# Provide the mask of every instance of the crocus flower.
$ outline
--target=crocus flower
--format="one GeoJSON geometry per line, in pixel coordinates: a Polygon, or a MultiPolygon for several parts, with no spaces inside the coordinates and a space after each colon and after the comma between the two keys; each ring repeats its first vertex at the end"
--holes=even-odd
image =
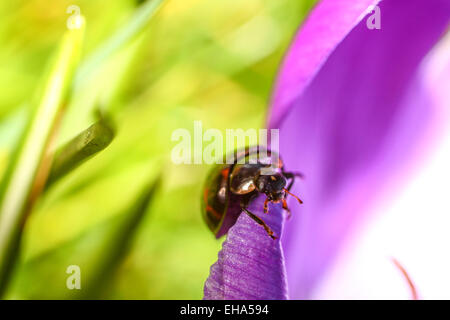
{"type": "MultiPolygon", "coordinates": [[[[283,254],[280,241],[271,239],[263,228],[259,226],[246,214],[240,214],[236,223],[229,231],[222,250],[219,254],[218,260],[211,268],[211,273],[204,287],[205,299],[222,300],[272,299],[279,300],[287,298],[287,287],[283,254]]],[[[278,207],[270,206],[270,214],[262,214],[263,202],[262,196],[249,206],[249,210],[264,219],[265,223],[270,226],[275,235],[280,235],[282,230],[283,218],[282,212],[278,207]]]]}
{"type": "MultiPolygon", "coordinates": [[[[354,239],[358,229],[380,203],[394,197],[426,158],[447,125],[450,96],[450,55],[435,54],[443,39],[450,22],[450,2],[446,0],[411,0],[407,2],[394,0],[322,0],[313,10],[296,35],[281,67],[274,89],[267,127],[280,129],[280,153],[287,170],[304,172],[306,179],[294,184],[293,193],[303,196],[304,204],[300,207],[291,199],[289,203],[293,218],[286,222],[281,243],[266,241],[267,236],[243,215],[231,229],[205,286],[205,298],[279,299],[285,297],[285,280],[289,291],[288,297],[292,299],[310,298],[339,255],[345,240],[354,239]],[[381,29],[369,29],[367,20],[373,15],[373,6],[378,6],[381,29]],[[265,250],[273,250],[274,256],[264,255],[265,250]],[[283,255],[286,263],[286,276],[284,272],[283,255]]],[[[272,223],[283,225],[283,216],[275,214],[272,223]]]]}

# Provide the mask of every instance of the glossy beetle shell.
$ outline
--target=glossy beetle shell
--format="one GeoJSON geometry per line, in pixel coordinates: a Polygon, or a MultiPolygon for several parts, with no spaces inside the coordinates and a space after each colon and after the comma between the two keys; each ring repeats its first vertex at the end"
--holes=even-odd
{"type": "Polygon", "coordinates": [[[217,235],[228,207],[230,195],[229,184],[229,174],[230,165],[221,165],[215,167],[210,173],[207,179],[203,192],[202,210],[204,219],[210,230],[217,235]]]}
{"type": "MultiPolygon", "coordinates": [[[[225,164],[214,167],[207,178],[203,192],[202,207],[203,218],[211,231],[215,234],[216,238],[219,238],[228,232],[228,229],[234,225],[242,210],[240,204],[240,190],[246,194],[253,192],[255,190],[248,181],[237,176],[250,176],[262,167],[257,164],[248,164],[251,157],[258,156],[258,151],[262,147],[254,147],[242,150],[237,153],[233,164],[225,164]],[[245,164],[238,164],[241,160],[245,160],[245,164]],[[233,181],[238,181],[241,183],[235,185],[233,181]],[[245,190],[246,186],[251,189],[245,190]],[[242,185],[248,182],[248,185],[242,185]],[[233,178],[238,177],[238,179],[233,178]]],[[[265,164],[270,165],[270,150],[267,151],[268,156],[258,160],[265,164]]],[[[281,169],[281,161],[279,166],[281,169]]]]}

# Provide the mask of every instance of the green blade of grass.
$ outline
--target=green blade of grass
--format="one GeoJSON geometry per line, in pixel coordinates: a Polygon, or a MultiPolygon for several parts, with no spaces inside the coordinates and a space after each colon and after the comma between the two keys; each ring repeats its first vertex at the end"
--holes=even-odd
{"type": "Polygon", "coordinates": [[[113,127],[108,120],[102,119],[88,128],[56,151],[50,171],[49,177],[46,184],[47,188],[74,169],[78,167],[92,156],[106,148],[110,144],[114,137],[115,132],[113,127]]]}
{"type": "Polygon", "coordinates": [[[8,279],[8,275],[17,255],[17,251],[22,227],[30,207],[30,199],[33,187],[44,158],[45,153],[55,129],[57,121],[71,86],[75,68],[79,60],[84,32],[84,18],[80,17],[83,21],[81,28],[68,30],[63,38],[53,66],[46,82],[42,96],[24,138],[17,157],[10,170],[10,176],[5,179],[2,189],[0,208],[0,294],[5,287],[8,279]]]}
{"type": "Polygon", "coordinates": [[[116,100],[125,82],[124,78],[131,67],[134,60],[142,47],[142,40],[148,29],[147,27],[152,19],[165,2],[161,0],[149,0],[136,8],[128,19],[104,41],[80,63],[75,75],[73,91],[75,97],[67,110],[67,118],[71,121],[64,121],[61,130],[61,138],[66,139],[76,134],[92,122],[92,118],[95,114],[95,110],[99,103],[102,112],[114,115],[121,104],[116,104],[116,100]]]}
{"type": "Polygon", "coordinates": [[[154,198],[157,191],[160,185],[161,180],[159,175],[154,181],[154,177],[144,188],[132,206],[127,211],[125,218],[118,228],[111,233],[108,240],[104,245],[100,255],[97,257],[94,270],[91,270],[91,276],[87,286],[80,294],[79,298],[86,299],[99,299],[105,293],[117,269],[123,261],[130,249],[133,240],[145,215],[149,206],[154,198]]]}
{"type": "Polygon", "coordinates": [[[160,191],[161,180],[157,173],[159,169],[154,168],[155,172],[151,170],[142,173],[145,178],[135,182],[141,186],[136,189],[133,196],[127,200],[128,204],[106,219],[99,221],[75,236],[67,239],[57,245],[34,256],[26,258],[20,265],[5,298],[7,299],[108,299],[111,286],[116,286],[116,274],[133,248],[135,241],[139,239],[138,234],[151,213],[151,207],[160,191]],[[81,273],[81,290],[67,290],[66,283],[68,275],[64,271],[70,265],[76,265],[80,267],[81,273]],[[51,282],[47,282],[49,278],[53,278],[51,282]],[[33,282],[33,286],[28,285],[33,282]]]}
{"type": "Polygon", "coordinates": [[[95,51],[91,56],[82,63],[75,77],[75,88],[78,88],[86,79],[89,75],[101,65],[114,53],[132,40],[146,27],[148,23],[160,7],[164,0],[149,0],[140,6],[135,12],[124,27],[118,29],[118,31],[95,51]]]}

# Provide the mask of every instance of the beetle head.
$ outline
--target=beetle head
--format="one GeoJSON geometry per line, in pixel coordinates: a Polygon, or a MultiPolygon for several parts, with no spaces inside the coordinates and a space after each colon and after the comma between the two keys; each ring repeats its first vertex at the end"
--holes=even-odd
{"type": "Polygon", "coordinates": [[[286,181],[285,177],[278,173],[275,173],[270,175],[259,175],[256,180],[256,189],[260,192],[265,194],[269,200],[273,202],[277,202],[283,199],[285,195],[284,190],[283,190],[286,185],[286,181]]]}

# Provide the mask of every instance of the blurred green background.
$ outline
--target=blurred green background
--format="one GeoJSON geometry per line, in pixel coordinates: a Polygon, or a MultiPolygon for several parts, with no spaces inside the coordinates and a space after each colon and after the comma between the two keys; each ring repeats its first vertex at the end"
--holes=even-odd
{"type": "Polygon", "coordinates": [[[53,1],[45,0],[16,0],[0,2],[0,177],[7,167],[28,118],[36,106],[34,102],[63,35],[67,31],[66,22],[70,15],[65,11],[69,5],[78,5],[87,23],[81,63],[57,138],[58,147],[95,122],[95,108],[100,107],[113,118],[118,132],[111,145],[53,186],[40,197],[26,223],[19,258],[6,293],[6,298],[80,298],[80,291],[66,289],[67,265],[81,266],[82,291],[91,289],[90,297],[122,299],[200,299],[210,266],[216,261],[222,242],[215,240],[201,219],[200,202],[203,183],[209,167],[205,165],[175,165],[170,160],[170,151],[177,143],[171,141],[171,133],[178,128],[193,130],[193,120],[202,120],[204,129],[211,128],[259,128],[263,125],[272,85],[280,62],[292,36],[315,1],[303,0],[166,0],[153,17],[133,30],[147,1],[115,0],[53,1]],[[143,189],[160,174],[161,183],[143,217],[131,228],[126,228],[130,213],[143,189]]]}

